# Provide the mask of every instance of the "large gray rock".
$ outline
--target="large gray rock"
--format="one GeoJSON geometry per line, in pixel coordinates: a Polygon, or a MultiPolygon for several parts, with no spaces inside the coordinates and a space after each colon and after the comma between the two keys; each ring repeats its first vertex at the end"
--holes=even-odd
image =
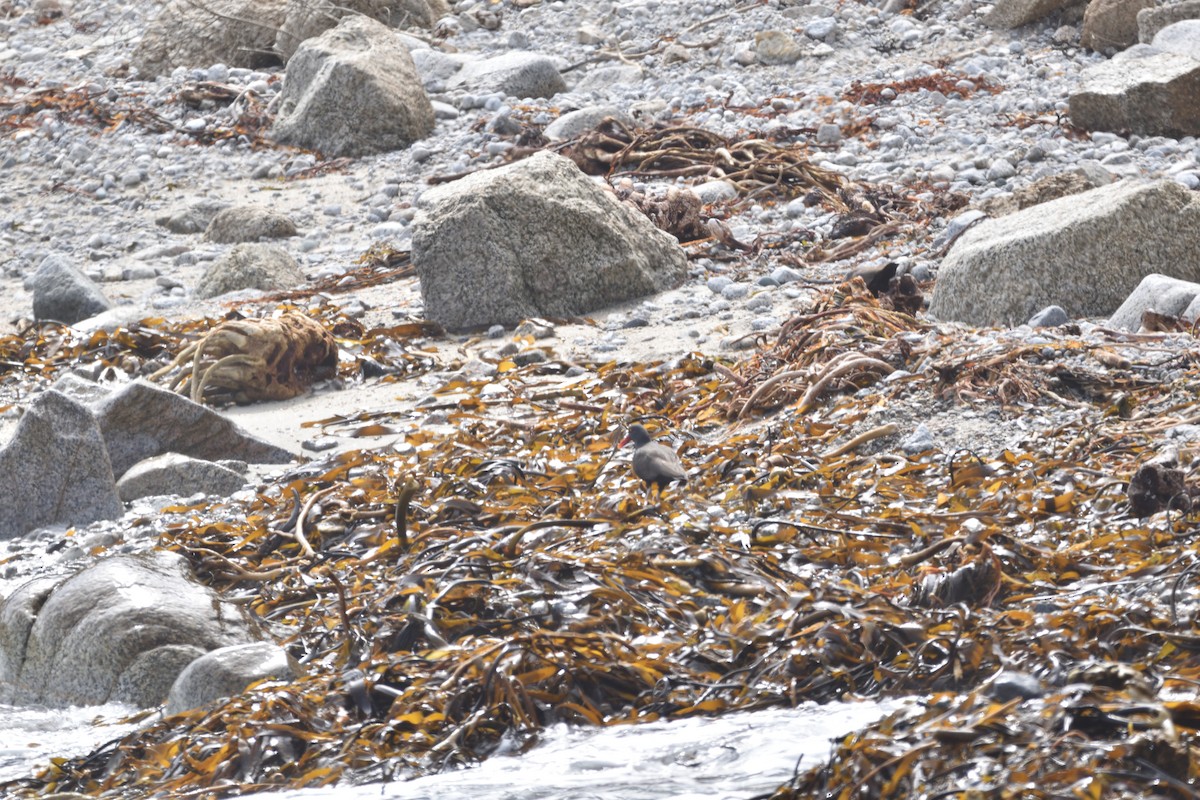
{"type": "Polygon", "coordinates": [[[997,0],[985,18],[985,23],[993,28],[1006,29],[1018,27],[1038,20],[1053,13],[1077,4],[1081,0],[997,0]]]}
{"type": "Polygon", "coordinates": [[[33,298],[33,312],[35,319],[55,321],[70,325],[111,309],[111,304],[96,284],[61,255],[53,254],[44,258],[30,281],[33,298]]]}
{"type": "Polygon", "coordinates": [[[620,203],[563,157],[542,151],[527,160],[472,175],[426,192],[413,227],[413,262],[420,277],[426,317],[452,329],[514,323],[529,317],[567,317],[673,287],[683,281],[687,260],[679,244],[632,208],[620,203]]]}
{"type": "Polygon", "coordinates": [[[1121,330],[1138,331],[1141,327],[1144,312],[1151,311],[1180,318],[1189,322],[1195,319],[1194,315],[1189,316],[1189,309],[1200,294],[1200,283],[1185,281],[1159,274],[1152,274],[1146,276],[1108,320],[1109,327],[1121,330]]]}
{"type": "Polygon", "coordinates": [[[1119,53],[1110,60],[1093,66],[1083,74],[1080,88],[1069,96],[1070,116],[1074,124],[1087,130],[1130,131],[1141,134],[1178,137],[1200,134],[1200,61],[1185,55],[1158,50],[1147,45],[1136,45],[1119,53]]]}
{"type": "Polygon", "coordinates": [[[1153,39],[1152,46],[1163,51],[1187,56],[1200,61],[1200,19],[1191,19],[1175,23],[1160,30],[1153,39]]]}
{"type": "Polygon", "coordinates": [[[295,260],[284,250],[278,247],[264,244],[239,244],[209,266],[195,288],[195,297],[208,298],[243,289],[257,289],[267,291],[283,290],[293,288],[306,280],[295,260]]]}
{"type": "Polygon", "coordinates": [[[55,523],[73,525],[117,517],[124,511],[116,490],[114,475],[100,427],[92,411],[79,402],[57,391],[49,390],[39,395],[24,413],[10,442],[0,453],[0,497],[0,539],[11,539],[39,526],[55,523]]]}
{"type": "Polygon", "coordinates": [[[245,477],[237,471],[211,461],[193,458],[177,453],[166,453],[142,461],[127,470],[117,483],[117,489],[121,500],[128,502],[142,497],[164,495],[175,495],[188,496],[198,493],[225,497],[241,489],[245,483],[245,477]]]}
{"type": "Polygon", "coordinates": [[[396,33],[383,24],[362,15],[344,18],[337,27],[304,42],[288,62],[284,88],[279,99],[279,114],[270,134],[279,142],[314,149],[331,156],[358,156],[401,149],[432,132],[435,122],[433,109],[409,52],[396,33]]]}
{"type": "Polygon", "coordinates": [[[94,404],[114,474],[121,475],[141,460],[169,452],[174,452],[205,460],[236,459],[252,463],[288,463],[294,456],[287,451],[249,434],[221,414],[181,396],[139,379],[124,386],[94,404]]]}
{"type": "Polygon", "coordinates": [[[513,323],[529,317],[568,317],[679,285],[686,273],[686,256],[673,237],[655,228],[646,217],[612,197],[565,158],[545,151],[524,160],[498,169],[482,171],[423,193],[414,225],[412,256],[419,278],[427,318],[454,330],[513,323]]]}
{"type": "Polygon", "coordinates": [[[613,118],[631,127],[635,123],[626,111],[615,105],[602,105],[582,108],[564,114],[552,122],[545,129],[544,134],[550,141],[561,141],[573,139],[583,133],[593,129],[607,118],[613,118]]]}
{"type": "Polygon", "coordinates": [[[1101,52],[1113,52],[1125,49],[1138,41],[1138,30],[1137,15],[1140,10],[1155,6],[1155,0],[1090,0],[1084,15],[1081,37],[1081,44],[1085,47],[1101,52]]]}
{"type": "Polygon", "coordinates": [[[169,0],[147,30],[134,50],[131,61],[141,78],[148,79],[169,74],[177,67],[207,67],[219,63],[230,66],[256,69],[273,66],[281,62],[272,51],[277,30],[284,22],[284,0],[169,0]]]}
{"type": "Polygon", "coordinates": [[[249,644],[235,645],[211,651],[191,662],[179,675],[170,690],[167,701],[166,714],[175,714],[241,693],[251,684],[263,680],[292,680],[295,675],[285,651],[276,645],[266,642],[254,642],[249,644]]]}
{"type": "Polygon", "coordinates": [[[166,551],[106,558],[55,584],[42,579],[21,587],[0,606],[0,701],[19,704],[34,703],[56,706],[125,702],[146,708],[163,702],[182,669],[201,654],[220,647],[251,642],[257,639],[239,607],[224,602],[214,591],[194,581],[184,557],[166,551]]]}
{"type": "Polygon", "coordinates": [[[962,235],[941,264],[929,312],[942,320],[957,320],[975,325],[1020,324],[1048,303],[1062,306],[1071,317],[1110,315],[1147,274],[1156,272],[1189,281],[1200,281],[1200,198],[1170,179],[1148,183],[1125,181],[1045,203],[996,219],[986,220],[962,235]]]}
{"type": "Polygon", "coordinates": [[[174,233],[179,234],[191,234],[204,232],[218,213],[230,207],[230,203],[218,200],[202,199],[172,213],[156,218],[156,223],[174,233]]]}
{"type": "Polygon", "coordinates": [[[233,206],[221,210],[213,216],[205,231],[205,238],[211,242],[224,243],[256,242],[263,238],[285,238],[297,235],[295,224],[287,216],[256,206],[233,206]]]}
{"type": "Polygon", "coordinates": [[[541,54],[521,51],[514,51],[478,61],[468,61],[449,81],[449,88],[462,86],[476,93],[499,93],[518,98],[532,98],[551,97],[566,90],[565,82],[551,59],[541,54]]]}
{"type": "Polygon", "coordinates": [[[39,611],[47,598],[62,579],[54,577],[37,577],[22,585],[6,598],[0,599],[0,703],[13,693],[13,684],[21,672],[30,631],[39,611]]]}
{"type": "Polygon", "coordinates": [[[1139,41],[1143,43],[1150,43],[1161,30],[1179,21],[1194,19],[1200,19],[1200,0],[1184,0],[1165,6],[1141,9],[1137,14],[1138,36],[1139,41]]]}
{"type": "Polygon", "coordinates": [[[451,12],[445,0],[287,0],[285,18],[275,39],[275,50],[285,60],[289,59],[304,41],[313,38],[338,25],[339,21],[347,15],[363,15],[394,28],[414,27],[431,28],[438,19],[451,12]]]}
{"type": "Polygon", "coordinates": [[[1112,177],[1102,170],[1096,171],[1086,171],[1079,168],[1070,171],[1049,175],[1017,189],[1010,194],[993,197],[980,203],[980,209],[992,217],[1000,217],[1042,203],[1112,183],[1112,177]]]}
{"type": "Polygon", "coordinates": [[[410,54],[413,60],[424,87],[444,86],[462,67],[469,59],[462,55],[454,53],[447,53],[431,48],[416,50],[410,48],[410,54]]]}
{"type": "Polygon", "coordinates": [[[579,80],[573,90],[575,94],[592,94],[601,96],[608,99],[614,86],[638,86],[647,80],[646,70],[635,64],[616,65],[602,66],[592,70],[579,80]]]}

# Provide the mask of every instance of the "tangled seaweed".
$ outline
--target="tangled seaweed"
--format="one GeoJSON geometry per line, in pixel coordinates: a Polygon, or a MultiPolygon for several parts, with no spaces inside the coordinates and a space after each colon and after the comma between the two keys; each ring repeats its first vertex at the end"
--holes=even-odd
{"type": "MultiPolygon", "coordinates": [[[[689,356],[669,365],[604,365],[574,376],[553,361],[447,382],[417,412],[438,418],[427,425],[391,409],[317,422],[339,432],[390,429],[393,445],[300,466],[247,501],[201,510],[166,533],[163,544],[187,556],[200,576],[251,611],[294,658],[301,675],[291,682],[263,682],[215,707],[188,711],[3,788],[17,797],[64,790],[111,798],[170,794],[222,797],[262,788],[405,778],[487,758],[498,746],[531,747],[550,724],[613,725],[838,699],[920,694],[929,698],[842,742],[829,765],[797,776],[778,797],[940,797],[971,790],[995,797],[1180,795],[1194,780],[1188,744],[1198,716],[1190,702],[1158,700],[1158,690],[1191,693],[1200,675],[1195,526],[1190,510],[1135,514],[1124,487],[1169,429],[1199,423],[1195,340],[1184,334],[1132,335],[1098,329],[1047,332],[1039,345],[1015,346],[1007,331],[965,335],[884,307],[857,280],[825,295],[740,365],[689,356]],[[1016,416],[1033,407],[1056,410],[1056,426],[1031,435],[1019,451],[898,454],[884,447],[902,428],[887,418],[888,404],[913,396],[1016,416]],[[647,506],[614,446],[624,423],[651,417],[672,434],[692,475],[687,489],[647,506]],[[1039,689],[1003,700],[981,688],[1004,669],[1029,674],[1039,689]]],[[[1189,492],[1189,455],[1180,453],[1189,492]]]]}

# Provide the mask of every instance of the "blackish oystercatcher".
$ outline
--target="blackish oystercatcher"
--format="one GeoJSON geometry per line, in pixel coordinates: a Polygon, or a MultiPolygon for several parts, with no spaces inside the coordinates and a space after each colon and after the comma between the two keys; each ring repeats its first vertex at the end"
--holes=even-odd
{"type": "Polygon", "coordinates": [[[667,446],[653,442],[649,433],[640,423],[628,426],[627,434],[620,443],[622,447],[631,442],[635,445],[632,462],[634,472],[648,487],[653,487],[660,493],[670,484],[676,482],[687,483],[687,474],[676,452],[667,446]]]}

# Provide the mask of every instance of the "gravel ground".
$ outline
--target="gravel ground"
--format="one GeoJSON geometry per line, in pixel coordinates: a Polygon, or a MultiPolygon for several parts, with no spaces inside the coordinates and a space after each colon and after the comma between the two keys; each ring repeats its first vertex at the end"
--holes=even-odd
{"type": "MultiPolygon", "coordinates": [[[[252,202],[291,216],[301,235],[283,242],[311,279],[341,274],[374,243],[407,248],[414,204],[430,176],[462,172],[503,161],[513,139],[500,133],[505,118],[540,127],[573,109],[608,104],[627,110],[641,121],[693,125],[728,136],[752,136],[809,144],[812,160],[851,179],[930,203],[953,192],[976,204],[1044,177],[1096,162],[1115,175],[1173,176],[1187,185],[1200,184],[1196,140],[1073,134],[1062,125],[1068,95],[1083,69],[1103,57],[1078,47],[1080,9],[1013,31],[992,31],[980,22],[990,5],[970,0],[935,2],[910,15],[873,3],[704,3],[651,0],[523,3],[462,0],[430,41],[443,50],[475,57],[521,48],[554,57],[571,89],[550,99],[507,98],[429,84],[432,99],[444,104],[434,134],[404,151],[334,163],[247,135],[218,138],[235,120],[237,104],[186,101],[204,81],[250,93],[269,109],[284,75],[210,65],[150,81],[138,80],[128,56],[161,4],[112,0],[9,0],[0,11],[0,333],[32,313],[26,279],[48,253],[64,254],[103,283],[104,292],[134,319],[149,315],[176,317],[223,312],[222,302],[197,302],[189,292],[208,264],[230,247],[171,232],[156,221],[201,201],[252,202]],[[762,65],[757,57],[782,35],[803,53],[795,64],[762,65]],[[483,10],[500,14],[498,30],[470,29],[483,10]],[[853,90],[865,84],[888,84],[869,97],[853,90]]],[[[950,212],[934,216],[926,229],[865,249],[849,260],[779,270],[803,238],[829,243],[836,215],[796,198],[736,206],[727,221],[735,238],[775,237],[793,244],[752,257],[723,258],[719,248],[692,258],[688,281],[675,291],[594,314],[592,324],[559,325],[545,344],[570,361],[666,360],[690,351],[729,354],[804,308],[821,281],[893,260],[923,279],[935,275],[950,212]]],[[[336,298],[372,324],[422,314],[419,291],[414,278],[336,298]]],[[[477,345],[455,336],[435,343],[450,370],[478,351],[498,347],[512,332],[497,332],[477,345]]],[[[337,392],[297,402],[319,405],[288,416],[364,406],[368,399],[337,392]]],[[[242,412],[279,441],[306,435],[260,409],[242,412]]],[[[414,384],[387,396],[389,402],[427,390],[414,384]]],[[[666,181],[637,187],[661,194],[666,181]]]]}

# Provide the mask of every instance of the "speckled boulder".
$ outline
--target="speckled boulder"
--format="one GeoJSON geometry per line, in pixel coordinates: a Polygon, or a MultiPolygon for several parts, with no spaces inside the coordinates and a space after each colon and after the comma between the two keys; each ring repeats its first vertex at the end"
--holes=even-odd
{"type": "Polygon", "coordinates": [[[256,289],[266,291],[290,289],[304,282],[306,278],[293,257],[280,247],[262,244],[239,244],[213,263],[205,272],[195,287],[195,295],[199,298],[209,298],[244,289],[256,289]]]}
{"type": "Polygon", "coordinates": [[[1143,135],[1159,135],[1175,137],[1200,135],[1200,61],[1186,54],[1140,44],[1118,53],[1112,59],[1089,67],[1082,74],[1079,86],[1069,97],[1071,123],[1090,131],[1130,131],[1143,135]]]}
{"type": "Polygon", "coordinates": [[[239,607],[225,603],[214,591],[193,580],[185,558],[166,551],[106,558],[51,586],[41,579],[16,590],[0,607],[0,702],[57,706],[123,702],[146,708],[163,702],[182,669],[201,654],[220,647],[251,642],[258,638],[239,607]]]}
{"type": "Polygon", "coordinates": [[[1081,44],[1085,47],[1101,52],[1113,52],[1125,49],[1138,41],[1138,31],[1137,14],[1144,9],[1153,8],[1155,4],[1154,0],[1091,0],[1084,15],[1081,37],[1081,44]]]}
{"type": "Polygon", "coordinates": [[[1149,182],[1128,180],[1043,203],[997,219],[986,220],[967,231],[956,241],[939,269],[929,312],[941,320],[956,320],[979,326],[1021,324],[1049,303],[1059,305],[1072,317],[1106,316],[1114,312],[1147,274],[1155,273],[1194,282],[1200,279],[1200,197],[1171,179],[1149,182]]]}
{"type": "Polygon", "coordinates": [[[286,450],[249,434],[223,415],[179,395],[139,379],[124,386],[95,402],[94,406],[107,447],[114,474],[121,477],[131,467],[142,460],[168,452],[175,452],[201,459],[213,460],[232,458],[254,463],[286,463],[294,457],[286,450]]]}
{"type": "Polygon", "coordinates": [[[1184,0],[1168,5],[1142,9],[1137,13],[1138,40],[1143,43],[1150,43],[1161,30],[1181,21],[1200,19],[1200,0],[1184,0]]]}
{"type": "Polygon", "coordinates": [[[51,320],[71,325],[111,309],[111,304],[97,285],[61,255],[53,254],[43,260],[29,282],[33,295],[33,314],[37,320],[51,320]]]}
{"type": "Polygon", "coordinates": [[[40,526],[51,524],[84,524],[97,520],[118,517],[123,511],[101,429],[92,411],[79,402],[55,390],[48,390],[37,396],[23,415],[11,440],[0,455],[0,539],[12,539],[40,526]]]}
{"type": "Polygon", "coordinates": [[[142,80],[170,74],[177,66],[207,68],[216,63],[256,69],[278,64],[279,60],[271,51],[277,30],[284,20],[284,0],[206,0],[200,3],[189,0],[168,0],[134,49],[132,63],[142,80]]]}
{"type": "Polygon", "coordinates": [[[472,329],[494,324],[513,324],[528,317],[568,317],[677,286],[686,274],[686,255],[672,236],[657,229],[645,216],[618,201],[565,158],[546,151],[511,165],[474,174],[423,193],[414,228],[412,251],[428,318],[450,329],[472,329]]]}
{"type": "Polygon", "coordinates": [[[402,149],[433,131],[435,120],[433,109],[413,60],[401,37],[394,30],[368,17],[358,16],[344,18],[336,27],[304,42],[288,62],[283,92],[279,96],[277,117],[270,134],[277,142],[317,150],[326,155],[354,157],[402,149]]]}
{"type": "Polygon", "coordinates": [[[297,230],[292,220],[281,214],[256,206],[233,206],[221,210],[214,215],[205,232],[205,238],[210,241],[220,243],[256,242],[262,239],[286,238],[297,235],[297,230]]]}
{"type": "Polygon", "coordinates": [[[238,694],[254,683],[266,679],[289,680],[295,676],[285,650],[269,642],[255,642],[250,644],[235,645],[211,651],[191,662],[179,675],[169,693],[166,714],[174,714],[238,694]]]}
{"type": "Polygon", "coordinates": [[[985,23],[994,28],[1005,29],[1013,28],[1028,24],[1074,5],[1078,5],[1081,0],[997,0],[985,18],[985,23]]]}
{"type": "Polygon", "coordinates": [[[290,58],[302,43],[336,26],[344,16],[359,14],[395,28],[417,27],[430,29],[438,19],[451,12],[446,0],[336,0],[287,0],[285,19],[275,39],[275,50],[285,59],[290,58]]]}

